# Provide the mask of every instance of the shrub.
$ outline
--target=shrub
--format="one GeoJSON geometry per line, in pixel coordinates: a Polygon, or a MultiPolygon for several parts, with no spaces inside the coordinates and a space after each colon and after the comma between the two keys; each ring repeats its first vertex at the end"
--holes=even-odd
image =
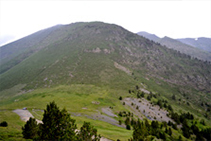
{"type": "Polygon", "coordinates": [[[131,126],[130,125],[126,125],[126,129],[129,130],[131,130],[131,126]]]}
{"type": "Polygon", "coordinates": [[[9,124],[5,121],[4,121],[0,123],[0,126],[5,127],[9,126],[7,125],[9,124]]]}
{"type": "Polygon", "coordinates": [[[119,119],[119,125],[123,124],[122,123],[121,119],[120,121],[119,119]]]}

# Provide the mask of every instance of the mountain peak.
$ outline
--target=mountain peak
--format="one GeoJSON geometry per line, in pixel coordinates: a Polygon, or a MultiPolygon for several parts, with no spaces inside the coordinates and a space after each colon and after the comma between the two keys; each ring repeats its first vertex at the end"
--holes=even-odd
{"type": "Polygon", "coordinates": [[[137,34],[142,36],[146,38],[154,41],[155,42],[159,42],[157,41],[161,39],[160,38],[154,34],[149,33],[144,31],[140,32],[137,33],[137,34]]]}

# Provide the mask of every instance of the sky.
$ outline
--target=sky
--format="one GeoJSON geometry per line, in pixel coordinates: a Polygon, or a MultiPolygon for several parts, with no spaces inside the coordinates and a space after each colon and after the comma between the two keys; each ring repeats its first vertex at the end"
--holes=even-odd
{"type": "Polygon", "coordinates": [[[130,31],[136,33],[140,31],[144,31],[155,34],[160,37],[167,36],[173,38],[184,38],[188,37],[192,38],[203,37],[207,37],[211,38],[211,0],[103,0],[93,0],[95,1],[87,0],[0,0],[0,46],[9,42],[16,40],[40,30],[59,24],[68,24],[76,22],[80,22],[101,21],[107,23],[117,24],[130,31]]]}

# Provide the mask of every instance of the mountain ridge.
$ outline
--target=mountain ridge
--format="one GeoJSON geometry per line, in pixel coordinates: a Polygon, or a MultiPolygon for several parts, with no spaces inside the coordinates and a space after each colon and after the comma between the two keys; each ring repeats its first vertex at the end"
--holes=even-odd
{"type": "Polygon", "coordinates": [[[195,38],[180,38],[176,40],[179,40],[181,42],[182,42],[189,45],[203,50],[209,52],[211,52],[211,38],[200,37],[198,38],[193,39],[195,38]]]}
{"type": "Polygon", "coordinates": [[[154,34],[152,34],[145,32],[138,32],[137,34],[145,37],[156,42],[160,43],[160,44],[172,49],[182,52],[180,53],[184,53],[191,56],[195,58],[195,57],[201,60],[207,61],[211,61],[211,53],[206,51],[199,47],[198,48],[194,46],[190,46],[193,44],[186,44],[186,42],[181,39],[182,40],[178,39],[173,39],[169,37],[166,36],[162,38],[160,38],[154,34]]]}

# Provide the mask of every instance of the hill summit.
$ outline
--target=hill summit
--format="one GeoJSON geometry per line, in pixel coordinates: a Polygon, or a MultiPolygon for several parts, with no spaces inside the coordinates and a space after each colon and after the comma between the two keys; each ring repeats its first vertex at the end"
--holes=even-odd
{"type": "Polygon", "coordinates": [[[147,39],[132,33],[117,25],[109,24],[98,22],[92,22],[90,23],[76,23],[68,25],[59,25],[36,33],[1,48],[1,59],[2,73],[0,77],[1,81],[0,89],[2,90],[7,89],[19,84],[26,84],[26,88],[30,89],[34,89],[38,87],[49,87],[62,84],[81,83],[111,85],[111,83],[116,83],[120,88],[123,82],[125,86],[129,82],[134,81],[132,74],[142,75],[142,77],[152,77],[166,82],[172,84],[188,86],[198,90],[210,91],[210,64],[206,64],[198,60],[191,60],[189,56],[185,55],[164,47],[147,39]],[[205,68],[202,71],[201,67],[205,68]]]}

